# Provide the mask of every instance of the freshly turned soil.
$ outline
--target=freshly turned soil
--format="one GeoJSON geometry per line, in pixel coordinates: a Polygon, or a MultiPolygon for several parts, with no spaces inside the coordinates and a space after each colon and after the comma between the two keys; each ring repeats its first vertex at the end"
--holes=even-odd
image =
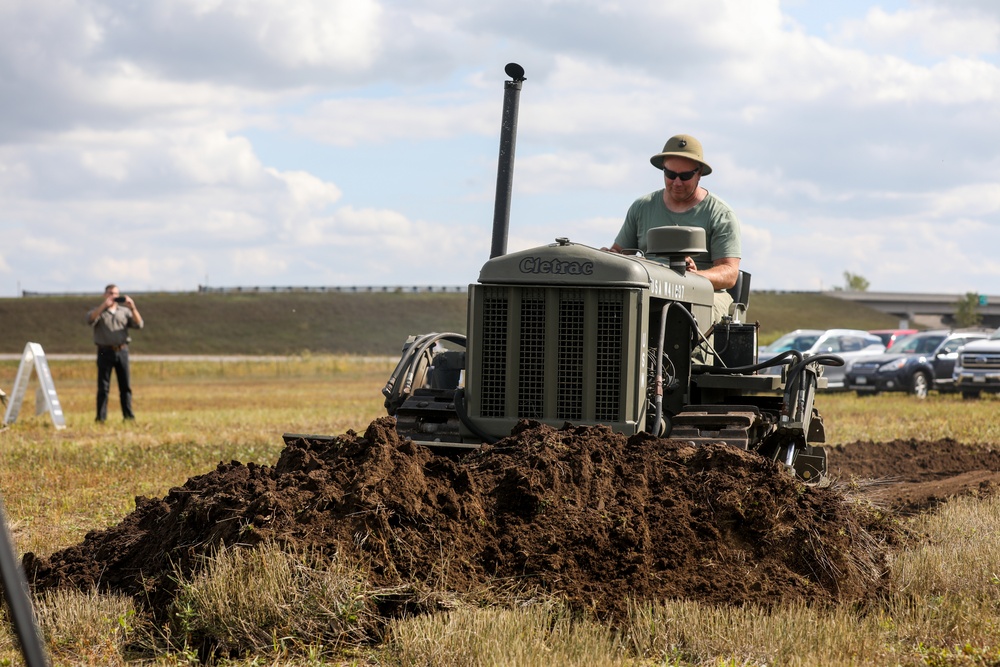
{"type": "MultiPolygon", "coordinates": [[[[1000,477],[1000,454],[953,441],[861,443],[828,448],[831,485],[806,487],[781,465],[721,443],[697,447],[685,442],[639,435],[628,438],[601,426],[558,429],[523,421],[510,437],[461,457],[448,457],[399,438],[388,416],[370,424],[363,436],[352,431],[327,441],[298,439],[285,447],[275,465],[231,462],[191,479],[162,498],[136,498],[136,510],[110,529],[90,532],[81,543],[42,558],[26,553],[23,566],[35,593],[62,586],[133,594],[155,612],[167,608],[175,590],[174,568],[192,573],[220,546],[256,545],[266,540],[343,554],[365,564],[372,587],[420,584],[461,595],[497,585],[528,586],[565,599],[572,606],[606,618],[623,614],[627,600],[689,599],[711,604],[771,604],[801,600],[811,603],[870,602],[884,592],[887,554],[900,535],[895,516],[923,511],[956,494],[993,492],[1000,477]]],[[[382,611],[389,616],[411,610],[388,606],[382,611]]]]}

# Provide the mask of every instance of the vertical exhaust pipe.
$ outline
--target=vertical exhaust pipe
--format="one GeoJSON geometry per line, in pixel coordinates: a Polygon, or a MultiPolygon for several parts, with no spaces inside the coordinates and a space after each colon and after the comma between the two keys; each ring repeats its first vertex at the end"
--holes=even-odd
{"type": "Polygon", "coordinates": [[[506,254],[510,211],[519,98],[522,83],[525,79],[523,67],[515,63],[508,63],[505,68],[505,73],[512,79],[505,82],[505,87],[499,153],[491,254],[490,259],[506,254]]]}

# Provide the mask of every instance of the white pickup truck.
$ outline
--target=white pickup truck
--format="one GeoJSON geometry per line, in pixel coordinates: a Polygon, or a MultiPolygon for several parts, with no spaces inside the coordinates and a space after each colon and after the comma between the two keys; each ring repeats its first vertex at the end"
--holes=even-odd
{"type": "Polygon", "coordinates": [[[988,339],[972,342],[961,348],[954,370],[955,389],[961,392],[964,399],[977,399],[982,392],[1000,393],[1000,327],[988,339]]]}

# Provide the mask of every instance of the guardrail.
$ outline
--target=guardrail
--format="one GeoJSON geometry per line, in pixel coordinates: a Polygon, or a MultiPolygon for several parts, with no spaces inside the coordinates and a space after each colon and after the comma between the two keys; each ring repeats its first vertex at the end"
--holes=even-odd
{"type": "MultiPolygon", "coordinates": [[[[307,293],[467,293],[466,285],[455,286],[418,285],[402,286],[258,286],[214,287],[199,285],[195,293],[243,294],[254,293],[289,293],[294,292],[307,293]]],[[[24,298],[53,297],[100,296],[100,292],[43,292],[23,290],[20,296],[24,298]]],[[[137,295],[160,294],[191,294],[189,290],[128,290],[128,294],[137,295]]]]}
{"type": "Polygon", "coordinates": [[[467,286],[321,286],[317,287],[303,286],[264,286],[242,287],[212,287],[199,285],[198,292],[209,293],[261,293],[284,292],[378,293],[467,293],[467,286]]]}

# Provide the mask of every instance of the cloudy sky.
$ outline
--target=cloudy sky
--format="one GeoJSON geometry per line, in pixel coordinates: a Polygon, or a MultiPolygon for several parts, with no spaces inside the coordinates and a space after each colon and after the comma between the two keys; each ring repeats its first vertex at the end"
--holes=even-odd
{"type": "Polygon", "coordinates": [[[761,289],[814,290],[843,286],[845,270],[868,279],[872,291],[1000,294],[1000,4],[993,0],[698,0],[50,0],[0,0],[0,298],[28,291],[99,291],[111,280],[128,290],[195,290],[199,286],[463,285],[474,281],[490,249],[505,63],[518,61],[527,72],[520,100],[509,251],[545,244],[560,236],[597,247],[610,244],[632,199],[662,186],[662,177],[647,161],[671,134],[686,132],[701,138],[714,171],[702,184],[732,205],[743,223],[743,266],[761,289]]]}

